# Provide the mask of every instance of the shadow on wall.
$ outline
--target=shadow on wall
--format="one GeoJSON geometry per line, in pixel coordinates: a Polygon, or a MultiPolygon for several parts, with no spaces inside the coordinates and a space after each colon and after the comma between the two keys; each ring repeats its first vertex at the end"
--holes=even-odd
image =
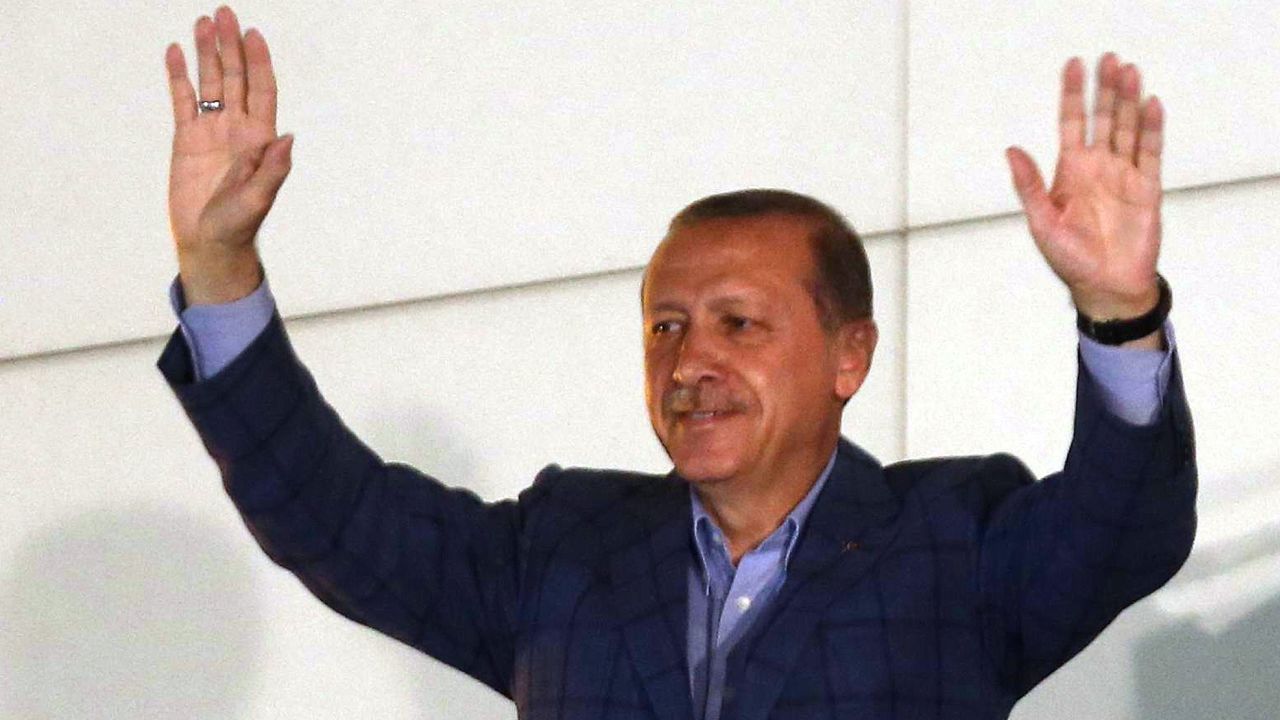
{"type": "Polygon", "coordinates": [[[233,718],[245,712],[257,678],[262,615],[253,595],[251,565],[221,531],[177,509],[152,506],[112,508],[76,516],[29,537],[0,579],[0,715],[6,718],[233,718]]]}
{"type": "Polygon", "coordinates": [[[1209,532],[1198,534],[1196,547],[1186,566],[1157,597],[1156,605],[1178,620],[1134,644],[1134,664],[1137,704],[1135,717],[1141,720],[1199,720],[1228,717],[1241,720],[1275,720],[1280,717],[1280,518],[1274,510],[1280,503],[1280,472],[1271,472],[1270,478],[1228,505],[1211,512],[1201,526],[1209,532]]]}
{"type": "Polygon", "coordinates": [[[1136,685],[1138,700],[1138,717],[1142,720],[1202,720],[1228,717],[1237,720],[1274,720],[1280,716],[1280,596],[1261,609],[1239,621],[1221,635],[1215,636],[1202,630],[1194,623],[1181,623],[1137,644],[1136,685]]]}

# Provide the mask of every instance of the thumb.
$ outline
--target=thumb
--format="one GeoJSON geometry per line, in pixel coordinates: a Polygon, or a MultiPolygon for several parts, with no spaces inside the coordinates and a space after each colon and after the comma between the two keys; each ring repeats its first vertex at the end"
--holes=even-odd
{"type": "Polygon", "coordinates": [[[1013,146],[1005,150],[1012,177],[1012,181],[1026,215],[1031,232],[1038,240],[1046,238],[1052,226],[1055,208],[1046,191],[1043,179],[1033,159],[1019,147],[1013,146]]]}
{"type": "Polygon", "coordinates": [[[238,194],[240,188],[253,176],[263,157],[263,147],[258,149],[238,154],[227,170],[215,191],[215,196],[233,196],[238,194]]]}
{"type": "Polygon", "coordinates": [[[270,205],[291,169],[291,150],[294,138],[293,134],[286,134],[274,140],[265,147],[261,160],[256,169],[248,179],[246,186],[246,192],[265,205],[270,205]]]}

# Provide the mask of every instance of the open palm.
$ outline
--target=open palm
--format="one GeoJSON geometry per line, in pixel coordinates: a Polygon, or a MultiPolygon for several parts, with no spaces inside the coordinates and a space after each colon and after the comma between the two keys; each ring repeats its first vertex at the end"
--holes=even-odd
{"type": "Polygon", "coordinates": [[[1014,181],[1036,244],[1054,272],[1067,284],[1080,311],[1094,318],[1138,316],[1154,305],[1157,296],[1156,265],[1161,238],[1160,209],[1161,201],[1160,166],[1163,137],[1163,109],[1155,97],[1140,102],[1141,76],[1134,65],[1120,65],[1114,54],[1108,52],[1099,63],[1092,142],[1086,141],[1083,64],[1076,57],[1068,62],[1063,73],[1060,125],[1060,151],[1052,188],[1046,189],[1034,161],[1020,148],[1010,148],[1007,154],[1014,181]]]}
{"type": "Polygon", "coordinates": [[[169,183],[169,208],[171,227],[180,256],[243,252],[248,250],[288,171],[291,137],[276,136],[276,84],[267,45],[259,31],[251,30],[242,38],[236,15],[225,6],[218,9],[215,21],[203,15],[195,25],[200,95],[204,100],[222,100],[223,110],[199,112],[181,48],[173,43],[165,52],[175,123],[169,183]]]}

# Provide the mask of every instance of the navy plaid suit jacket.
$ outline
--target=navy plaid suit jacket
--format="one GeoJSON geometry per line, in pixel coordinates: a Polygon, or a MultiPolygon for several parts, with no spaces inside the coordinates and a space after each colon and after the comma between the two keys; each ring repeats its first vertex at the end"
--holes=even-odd
{"type": "MultiPolygon", "coordinates": [[[[412,645],[513,699],[522,719],[691,719],[686,656],[686,571],[694,559],[687,485],[679,478],[548,466],[517,500],[486,504],[468,491],[449,488],[405,465],[384,462],[345,427],[295,355],[278,313],[242,355],[215,377],[196,384],[184,338],[175,330],[157,363],[221,472],[227,490],[253,535],[272,560],[295,574],[320,600],[343,615],[412,645]]],[[[1038,482],[1021,462],[1007,455],[912,461],[885,467],[843,439],[832,474],[809,517],[782,589],[729,658],[723,710],[725,720],[1005,718],[1016,700],[1090,642],[1124,608],[1165,583],[1187,558],[1194,535],[1196,475],[1191,424],[1176,359],[1159,422],[1139,429],[1107,414],[1086,371],[1079,374],[1074,438],[1063,471],[1038,482]]]]}

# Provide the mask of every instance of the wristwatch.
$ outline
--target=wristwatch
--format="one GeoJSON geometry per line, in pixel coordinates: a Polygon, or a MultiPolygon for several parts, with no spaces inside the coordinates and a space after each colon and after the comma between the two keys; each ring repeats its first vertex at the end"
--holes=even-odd
{"type": "Polygon", "coordinates": [[[1157,273],[1157,281],[1159,292],[1159,298],[1155,307],[1140,317],[1122,320],[1115,319],[1098,322],[1077,311],[1077,328],[1086,336],[1102,344],[1109,345],[1117,345],[1147,336],[1161,327],[1167,318],[1171,309],[1172,300],[1170,287],[1164,277],[1157,273]]]}

